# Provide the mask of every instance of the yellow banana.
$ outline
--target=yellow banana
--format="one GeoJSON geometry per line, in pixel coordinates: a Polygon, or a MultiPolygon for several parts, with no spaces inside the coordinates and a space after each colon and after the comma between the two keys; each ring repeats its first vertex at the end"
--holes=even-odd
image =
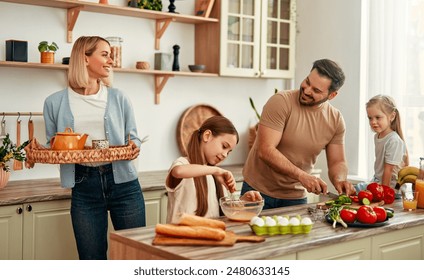
{"type": "Polygon", "coordinates": [[[409,175],[414,175],[415,177],[418,176],[420,169],[414,166],[407,166],[402,168],[401,168],[398,173],[398,182],[400,185],[403,179],[403,178],[409,175]]]}
{"type": "Polygon", "coordinates": [[[407,174],[409,175],[404,176],[401,181],[400,184],[401,185],[405,183],[415,183],[415,181],[417,177],[418,176],[411,174],[407,174]]]}

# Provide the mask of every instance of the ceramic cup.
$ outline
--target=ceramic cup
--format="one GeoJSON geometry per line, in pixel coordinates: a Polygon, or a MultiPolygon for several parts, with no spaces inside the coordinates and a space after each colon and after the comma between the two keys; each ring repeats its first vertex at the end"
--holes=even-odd
{"type": "Polygon", "coordinates": [[[92,140],[92,148],[95,149],[105,149],[109,148],[109,143],[107,139],[101,139],[97,140],[92,140]]]}

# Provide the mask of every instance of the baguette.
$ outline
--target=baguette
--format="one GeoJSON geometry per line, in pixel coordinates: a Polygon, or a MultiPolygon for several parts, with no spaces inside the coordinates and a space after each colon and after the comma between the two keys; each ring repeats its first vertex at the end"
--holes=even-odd
{"type": "Polygon", "coordinates": [[[221,229],[224,230],[226,229],[226,225],[225,222],[213,219],[198,216],[185,213],[181,215],[178,225],[195,226],[202,226],[221,229]]]}
{"type": "Polygon", "coordinates": [[[155,228],[156,235],[157,234],[168,236],[187,238],[200,239],[204,239],[217,240],[219,241],[224,239],[226,235],[225,231],[221,229],[207,227],[201,226],[185,226],[170,224],[157,224],[155,228]]]}

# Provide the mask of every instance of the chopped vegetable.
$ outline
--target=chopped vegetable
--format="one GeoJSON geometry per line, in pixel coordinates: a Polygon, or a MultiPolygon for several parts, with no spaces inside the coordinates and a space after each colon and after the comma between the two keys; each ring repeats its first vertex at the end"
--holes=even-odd
{"type": "Polygon", "coordinates": [[[343,227],[347,228],[348,227],[346,223],[342,220],[340,216],[340,212],[342,208],[342,206],[338,206],[332,205],[334,206],[329,209],[329,214],[328,214],[331,219],[332,219],[333,223],[333,228],[335,228],[337,223],[340,223],[343,227]]]}

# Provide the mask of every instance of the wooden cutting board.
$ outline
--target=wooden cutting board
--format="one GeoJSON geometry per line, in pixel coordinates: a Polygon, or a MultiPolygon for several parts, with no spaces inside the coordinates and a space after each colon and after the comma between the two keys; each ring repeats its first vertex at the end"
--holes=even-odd
{"type": "MultiPolygon", "coordinates": [[[[325,205],[325,202],[321,202],[317,203],[317,208],[320,209],[328,209],[332,206],[325,205]]],[[[372,207],[377,206],[382,206],[384,205],[384,201],[379,201],[381,202],[372,202],[368,205],[372,207]]],[[[352,202],[352,204],[346,206],[349,206],[353,208],[358,208],[363,205],[357,202],[352,202]]]]}
{"type": "Polygon", "coordinates": [[[227,231],[226,237],[221,241],[201,239],[183,238],[163,236],[164,235],[156,235],[152,242],[153,245],[160,245],[183,246],[187,246],[185,245],[192,246],[233,246],[237,242],[261,242],[265,241],[265,238],[261,236],[257,236],[253,235],[247,236],[236,235],[233,231],[227,231]]]}

